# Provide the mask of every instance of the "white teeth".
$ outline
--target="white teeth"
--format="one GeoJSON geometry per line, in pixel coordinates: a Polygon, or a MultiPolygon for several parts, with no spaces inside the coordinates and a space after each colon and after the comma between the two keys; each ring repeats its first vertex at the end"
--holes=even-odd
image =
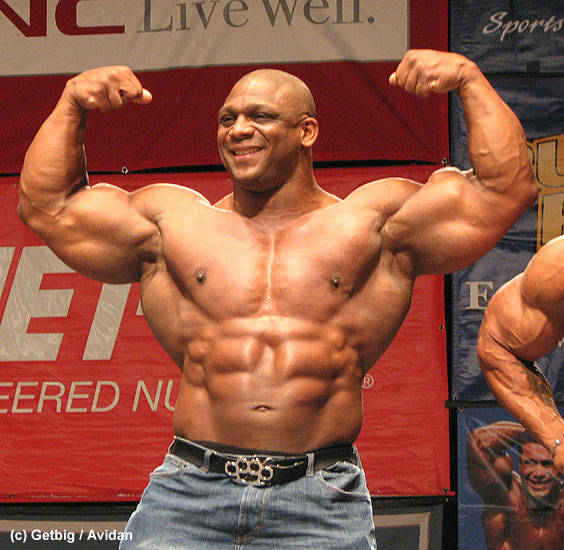
{"type": "Polygon", "coordinates": [[[240,156],[257,152],[261,149],[257,148],[253,148],[253,149],[234,151],[233,150],[233,154],[236,156],[240,156]]]}

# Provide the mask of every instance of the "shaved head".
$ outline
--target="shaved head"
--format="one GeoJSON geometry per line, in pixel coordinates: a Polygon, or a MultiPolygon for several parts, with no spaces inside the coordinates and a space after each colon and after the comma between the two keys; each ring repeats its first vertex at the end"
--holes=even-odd
{"type": "Polygon", "coordinates": [[[231,93],[233,93],[236,89],[249,86],[254,82],[260,81],[270,83],[282,92],[286,93],[296,109],[301,113],[306,113],[310,116],[315,117],[316,113],[315,103],[311,92],[306,84],[299,78],[287,72],[275,69],[257,69],[243,76],[234,86],[231,93]]]}
{"type": "Polygon", "coordinates": [[[237,186],[253,191],[279,188],[289,181],[298,179],[303,182],[314,182],[312,167],[312,148],[318,136],[318,124],[315,118],[315,106],[311,92],[302,80],[286,72],[273,69],[259,69],[244,75],[233,87],[218,113],[218,146],[221,159],[237,186]]]}

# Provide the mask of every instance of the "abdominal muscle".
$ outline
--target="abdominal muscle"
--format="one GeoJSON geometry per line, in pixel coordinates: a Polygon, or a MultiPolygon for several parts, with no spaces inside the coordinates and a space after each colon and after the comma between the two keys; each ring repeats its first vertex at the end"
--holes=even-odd
{"type": "Polygon", "coordinates": [[[311,321],[275,316],[225,320],[206,327],[188,342],[173,423],[176,434],[191,440],[213,442],[249,448],[290,453],[300,453],[316,448],[354,441],[359,433],[362,419],[361,372],[356,351],[348,344],[344,332],[339,328],[311,321]]]}

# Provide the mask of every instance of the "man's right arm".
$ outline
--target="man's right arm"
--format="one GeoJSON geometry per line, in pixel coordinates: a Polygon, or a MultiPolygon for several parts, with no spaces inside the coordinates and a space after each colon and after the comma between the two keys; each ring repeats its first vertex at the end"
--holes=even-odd
{"type": "Polygon", "coordinates": [[[507,495],[513,481],[513,463],[506,451],[511,447],[516,445],[525,431],[524,427],[514,422],[501,421],[473,430],[467,440],[468,475],[472,486],[482,498],[485,504],[505,505],[507,501],[507,495]]]}
{"type": "Polygon", "coordinates": [[[508,515],[508,506],[511,506],[510,492],[514,486],[514,478],[513,463],[511,457],[507,453],[508,449],[519,444],[522,436],[526,433],[524,427],[515,422],[499,421],[473,430],[469,436],[467,442],[468,475],[472,486],[481,497],[484,503],[482,518],[483,526],[488,548],[503,549],[513,548],[507,539],[508,515]]]}
{"type": "Polygon", "coordinates": [[[146,103],[152,101],[149,92],[144,90],[134,74],[127,67],[106,67],[85,72],[68,81],[56,107],[40,128],[27,152],[20,177],[18,213],[23,221],[46,242],[60,258],[73,268],[91,277],[111,282],[126,282],[137,280],[140,275],[140,258],[148,254],[158,238],[157,227],[140,212],[138,197],[110,185],[88,186],[84,138],[88,113],[95,108],[105,112],[120,108],[127,101],[146,103]]]}

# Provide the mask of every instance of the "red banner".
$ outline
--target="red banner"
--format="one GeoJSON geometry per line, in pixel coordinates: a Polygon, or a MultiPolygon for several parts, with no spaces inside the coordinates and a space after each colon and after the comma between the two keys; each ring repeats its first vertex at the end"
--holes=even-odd
{"type": "MultiPolygon", "coordinates": [[[[389,28],[378,34],[377,23],[391,7],[386,2],[337,1],[326,2],[328,7],[317,12],[324,25],[308,22],[303,33],[293,33],[292,44],[320,27],[326,29],[328,44],[344,47],[342,55],[323,62],[305,44],[302,48],[303,57],[298,61],[282,60],[272,52],[273,44],[281,39],[280,33],[293,30],[284,21],[282,8],[276,8],[277,22],[273,27],[267,18],[262,26],[269,29],[268,39],[242,40],[240,36],[230,44],[225,34],[197,44],[203,56],[243,45],[245,50],[264,50],[269,57],[267,61],[253,63],[241,57],[231,63],[223,64],[208,62],[201,66],[160,70],[146,68],[136,69],[143,85],[153,93],[153,103],[142,107],[131,105],[117,113],[92,116],[87,141],[90,170],[119,171],[124,167],[133,170],[167,167],[219,164],[216,137],[217,112],[233,84],[245,73],[259,66],[277,67],[296,74],[309,85],[316,101],[321,131],[314,153],[316,161],[359,160],[415,161],[438,163],[448,156],[447,100],[444,95],[420,99],[390,86],[387,80],[404,52],[368,60],[357,57],[332,33],[340,29],[354,34],[354,28],[372,31],[363,48],[367,49],[375,42],[386,42],[389,28]],[[248,43],[269,45],[264,48],[248,47],[248,43]]],[[[103,21],[100,6],[92,16],[92,23],[79,26],[89,35],[67,35],[78,24],[61,24],[75,14],[67,2],[59,2],[57,23],[43,29],[41,22],[47,15],[34,2],[35,25],[26,25],[24,16],[6,8],[0,10],[0,45],[4,44],[5,58],[20,68],[29,66],[18,50],[46,45],[36,56],[45,52],[45,66],[57,52],[63,59],[78,60],[82,71],[96,63],[79,57],[85,41],[100,32],[100,50],[111,48],[109,64],[124,64],[137,67],[131,56],[154,57],[162,64],[170,40],[186,37],[178,46],[179,54],[192,35],[176,31],[132,32],[141,43],[112,49],[112,41],[122,36],[95,30],[103,21]],[[142,42],[149,37],[161,40],[150,47],[142,42]],[[60,46],[53,48],[50,40],[54,40],[60,46]]],[[[19,173],[26,150],[39,126],[56,104],[70,71],[62,67],[50,71],[53,76],[34,76],[43,72],[30,70],[28,75],[0,78],[0,96],[3,107],[0,123],[0,173],[19,173]]],[[[447,49],[447,0],[404,1],[395,3],[405,8],[405,47],[447,49]]],[[[191,3],[153,2],[154,11],[160,4],[172,4],[159,26],[183,27],[171,14],[187,8],[196,11],[192,4],[203,4],[207,14],[218,2],[191,3]]],[[[303,15],[303,3],[313,8],[313,2],[285,2],[270,0],[267,5],[301,5],[295,11],[294,22],[303,15]]],[[[248,3],[249,25],[255,10],[264,11],[265,2],[248,3]]],[[[209,31],[222,20],[218,8],[209,23],[209,31]]],[[[123,18],[116,14],[104,24],[121,25],[123,18]]],[[[81,2],[81,10],[95,9],[98,2],[81,2]]],[[[173,54],[167,67],[179,67],[173,54]]],[[[283,41],[282,52],[289,48],[289,41],[283,41]]],[[[155,11],[152,25],[158,29],[155,11]]],[[[138,1],[133,4],[138,9],[144,2],[138,1]]],[[[120,11],[114,6],[108,6],[109,11],[120,11]]],[[[90,52],[103,53],[91,47],[90,52]]]]}
{"type": "MultiPolygon", "coordinates": [[[[138,500],[152,469],[160,462],[172,438],[171,417],[178,386],[179,371],[153,337],[139,309],[138,285],[110,285],[94,282],[69,270],[16,217],[16,177],[0,178],[0,312],[0,499],[5,502],[46,501],[138,500]]],[[[364,379],[365,423],[358,443],[369,480],[369,488],[374,495],[406,495],[441,494],[449,485],[448,416],[443,404],[447,398],[447,380],[442,277],[422,277],[417,283],[410,314],[392,346],[364,379]]],[[[317,170],[318,182],[329,191],[344,196],[361,183],[387,175],[400,175],[424,182],[433,167],[331,170],[317,170]]],[[[226,173],[109,176],[103,180],[131,189],[156,181],[187,182],[214,202],[230,190],[226,173]]]]}

